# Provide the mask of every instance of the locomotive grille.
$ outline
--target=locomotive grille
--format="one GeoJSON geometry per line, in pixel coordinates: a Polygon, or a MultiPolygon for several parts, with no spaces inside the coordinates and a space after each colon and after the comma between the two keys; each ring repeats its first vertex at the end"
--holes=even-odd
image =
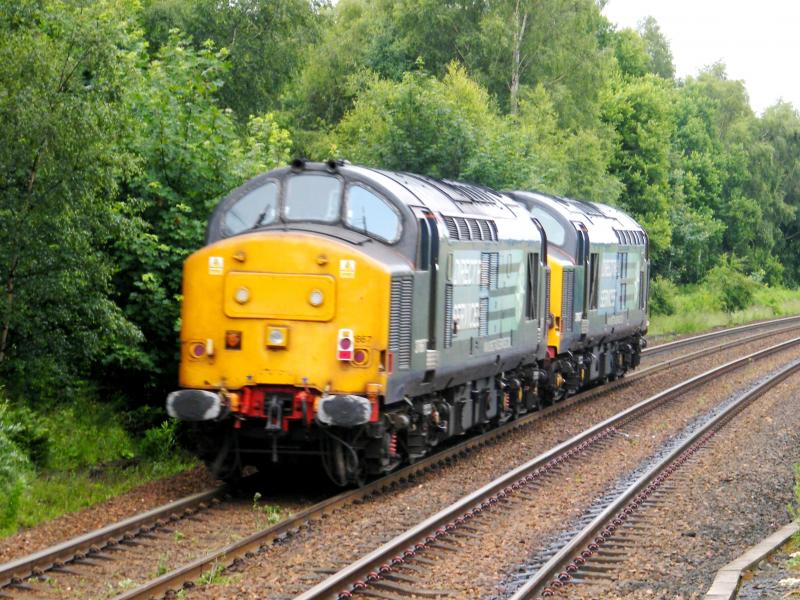
{"type": "Polygon", "coordinates": [[[565,331],[571,332],[573,327],[574,321],[574,271],[566,269],[563,273],[563,283],[562,288],[563,292],[562,305],[562,321],[565,331]]]}
{"type": "Polygon", "coordinates": [[[487,336],[489,329],[489,298],[480,298],[479,303],[479,307],[480,311],[479,316],[479,336],[487,336]]]}
{"type": "Polygon", "coordinates": [[[499,253],[493,251],[490,255],[489,285],[490,289],[498,289],[499,262],[499,253]]]}
{"type": "Polygon", "coordinates": [[[482,240],[482,236],[481,233],[480,228],[476,219],[466,219],[469,226],[470,234],[471,239],[482,240]]]}
{"type": "Polygon", "coordinates": [[[444,336],[444,347],[448,348],[452,347],[453,339],[453,284],[446,284],[445,291],[445,298],[444,307],[445,311],[444,336]]]}
{"type": "Polygon", "coordinates": [[[465,218],[459,217],[455,217],[454,220],[456,225],[459,232],[458,239],[465,240],[470,240],[469,229],[465,218]]]}
{"type": "Polygon", "coordinates": [[[411,354],[412,322],[413,288],[413,280],[410,276],[395,277],[391,280],[391,297],[389,335],[389,350],[393,353],[395,366],[399,369],[406,369],[410,368],[411,354]]]}
{"type": "Polygon", "coordinates": [[[489,286],[490,278],[490,253],[483,252],[481,255],[480,284],[480,288],[483,290],[488,290],[489,286]]]}
{"type": "Polygon", "coordinates": [[[550,311],[551,285],[551,273],[548,267],[545,276],[546,281],[545,284],[546,289],[545,298],[545,329],[549,328],[551,309],[550,311]]]}
{"type": "Polygon", "coordinates": [[[498,241],[498,234],[496,222],[486,219],[482,219],[459,217],[454,217],[447,215],[442,215],[442,218],[447,228],[448,236],[451,240],[468,240],[491,241],[498,241]]]}
{"type": "Polygon", "coordinates": [[[443,219],[448,231],[448,235],[450,239],[460,239],[459,231],[454,219],[452,217],[444,216],[443,215],[443,219]]]}

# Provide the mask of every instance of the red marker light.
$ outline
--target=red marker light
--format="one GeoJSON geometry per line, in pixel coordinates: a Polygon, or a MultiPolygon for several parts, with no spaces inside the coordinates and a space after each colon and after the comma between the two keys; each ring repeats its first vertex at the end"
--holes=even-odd
{"type": "Polygon", "coordinates": [[[340,329],[338,333],[337,348],[337,359],[341,361],[349,361],[353,360],[354,353],[353,350],[354,340],[353,331],[349,329],[340,329]]]}
{"type": "Polygon", "coordinates": [[[192,348],[192,355],[197,358],[202,357],[205,353],[205,344],[201,343],[196,343],[192,348]]]}
{"type": "Polygon", "coordinates": [[[225,342],[226,340],[226,349],[230,349],[237,350],[241,349],[242,335],[240,331],[226,331],[225,342]]]}

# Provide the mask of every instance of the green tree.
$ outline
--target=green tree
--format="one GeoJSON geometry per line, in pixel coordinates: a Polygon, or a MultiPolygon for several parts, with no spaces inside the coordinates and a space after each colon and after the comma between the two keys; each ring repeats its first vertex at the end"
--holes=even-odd
{"type": "Polygon", "coordinates": [[[118,180],[132,169],[133,157],[119,148],[128,124],[119,112],[128,76],[134,68],[139,40],[134,25],[134,5],[109,1],[66,2],[25,0],[6,4],[0,12],[0,144],[0,274],[4,291],[0,305],[0,368],[16,394],[34,388],[40,397],[67,394],[76,378],[86,374],[90,366],[101,359],[113,360],[119,350],[136,343],[141,337],[110,298],[113,269],[105,250],[122,231],[124,219],[114,201],[118,180]]]}
{"type": "Polygon", "coordinates": [[[669,180],[671,139],[675,128],[673,109],[673,91],[663,79],[649,74],[643,77],[631,79],[617,79],[605,99],[603,106],[603,120],[615,129],[617,137],[616,147],[610,165],[610,171],[624,186],[619,203],[643,224],[649,235],[655,257],[659,259],[670,243],[672,231],[669,219],[669,203],[670,195],[669,180]]]}
{"type": "Polygon", "coordinates": [[[216,50],[210,41],[197,51],[185,36],[174,30],[153,60],[146,64],[131,91],[128,109],[137,126],[127,143],[129,152],[139,157],[139,168],[125,180],[125,215],[133,225],[131,235],[121,238],[114,248],[114,258],[120,268],[115,279],[120,303],[129,319],[143,331],[147,340],[149,361],[136,377],[155,375],[150,384],[174,384],[175,377],[180,290],[183,259],[203,244],[205,226],[211,211],[222,196],[251,176],[288,161],[290,142],[288,133],[277,125],[271,114],[251,118],[243,136],[231,110],[220,108],[217,96],[224,76],[226,51],[216,50]]]}
{"type": "Polygon", "coordinates": [[[243,122],[250,116],[277,109],[286,84],[302,66],[305,48],[317,40],[321,19],[321,12],[328,4],[327,0],[238,0],[234,2],[220,2],[216,0],[146,0],[142,16],[147,37],[154,52],[170,41],[170,30],[178,28],[194,39],[196,49],[201,47],[205,41],[212,40],[217,48],[226,48],[229,67],[220,75],[224,84],[218,92],[223,106],[231,107],[243,122]]]}
{"type": "Polygon", "coordinates": [[[612,37],[615,57],[618,65],[623,75],[635,77],[639,77],[643,76],[648,72],[649,68],[650,57],[647,52],[645,42],[637,32],[631,29],[623,29],[614,33],[612,37]]]}
{"type": "Polygon", "coordinates": [[[678,125],[675,141],[675,172],[679,173],[686,202],[696,210],[710,209],[715,219],[724,224],[722,250],[740,257],[745,269],[762,271],[769,282],[778,282],[782,272],[771,257],[776,245],[781,225],[792,220],[793,210],[785,201],[781,186],[781,176],[775,165],[773,145],[760,134],[758,121],[750,108],[743,82],[728,79],[723,65],[717,64],[703,71],[695,78],[686,78],[676,105],[678,125]]]}
{"type": "Polygon", "coordinates": [[[800,282],[800,209],[800,154],[800,115],[795,107],[785,102],[780,102],[765,111],[758,125],[759,138],[768,143],[772,150],[772,163],[779,180],[780,191],[787,206],[791,208],[792,214],[781,223],[781,235],[777,236],[775,251],[786,268],[786,276],[789,282],[796,285],[800,282]]]}
{"type": "Polygon", "coordinates": [[[336,124],[369,79],[364,73],[374,72],[382,79],[398,81],[421,61],[427,72],[443,78],[453,60],[463,65],[472,79],[487,89],[504,111],[516,113],[523,88],[541,85],[548,91],[562,126],[587,126],[596,120],[599,92],[608,74],[606,54],[599,47],[599,38],[607,23],[593,0],[398,0],[343,0],[334,7],[330,28],[322,33],[320,43],[310,48],[303,72],[292,89],[292,113],[303,120],[304,126],[316,127],[316,118],[329,125],[336,124]],[[553,39],[569,40],[569,44],[554,44],[553,39]]]}
{"type": "Polygon", "coordinates": [[[481,125],[496,117],[492,112],[486,92],[468,79],[461,68],[454,66],[443,82],[422,71],[409,72],[398,82],[375,78],[369,87],[357,99],[353,109],[340,121],[335,134],[336,144],[344,154],[355,162],[451,178],[458,177],[471,155],[476,151],[480,137],[481,125]]]}
{"type": "Polygon", "coordinates": [[[649,56],[649,63],[648,67],[649,71],[666,79],[673,79],[675,74],[675,70],[673,62],[673,58],[669,43],[661,31],[657,21],[651,16],[647,16],[639,25],[639,32],[644,42],[646,50],[649,56]]]}

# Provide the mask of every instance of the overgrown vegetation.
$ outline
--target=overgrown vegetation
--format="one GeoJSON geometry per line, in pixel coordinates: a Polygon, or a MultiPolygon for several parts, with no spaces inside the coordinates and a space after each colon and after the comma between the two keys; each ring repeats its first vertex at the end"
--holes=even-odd
{"type": "MultiPolygon", "coordinates": [[[[119,406],[83,399],[64,404],[50,406],[49,410],[36,413],[23,406],[15,406],[3,397],[0,401],[0,498],[4,499],[0,512],[0,535],[12,533],[19,527],[31,526],[41,521],[94,504],[149,480],[181,472],[195,463],[177,447],[175,435],[176,422],[168,421],[144,429],[141,435],[125,429],[119,406]]],[[[127,422],[141,421],[134,414],[127,422]]]]}
{"type": "Polygon", "coordinates": [[[800,281],[800,114],[784,101],[755,116],[742,82],[728,79],[724,65],[716,64],[684,80],[675,80],[669,45],[652,18],[635,30],[613,28],[594,0],[494,0],[480,3],[436,0],[251,0],[223,3],[211,0],[21,0],[0,6],[0,287],[0,378],[6,394],[0,433],[0,484],[8,497],[4,528],[28,510],[29,490],[43,477],[122,459],[143,461],[135,469],[173,470],[183,459],[174,457],[175,427],[145,407],[159,406],[176,381],[181,262],[203,242],[204,225],[212,208],[225,193],[248,178],[302,154],[312,159],[340,157],[374,166],[469,180],[500,188],[535,189],[618,205],[644,224],[652,241],[654,330],[687,329],[800,310],[793,289],[800,281]]]}
{"type": "Polygon", "coordinates": [[[731,326],[787,315],[800,314],[800,297],[795,290],[757,286],[754,291],[752,303],[743,309],[730,312],[723,310],[719,290],[708,289],[707,284],[694,284],[677,288],[672,299],[675,309],[672,314],[651,315],[649,331],[650,335],[687,334],[718,327],[731,326]]]}

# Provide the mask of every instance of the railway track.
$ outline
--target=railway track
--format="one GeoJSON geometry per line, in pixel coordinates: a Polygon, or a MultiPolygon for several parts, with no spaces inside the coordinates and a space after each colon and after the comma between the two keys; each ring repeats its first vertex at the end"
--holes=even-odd
{"type": "MultiPolygon", "coordinates": [[[[736,333],[769,329],[764,332],[694,352],[650,367],[603,387],[585,392],[539,412],[528,415],[492,431],[447,449],[440,453],[358,490],[348,491],[323,501],[278,524],[218,550],[181,568],[157,578],[141,587],[122,594],[119,598],[142,598],[160,595],[190,583],[214,565],[226,565],[275,541],[285,539],[315,520],[343,506],[364,500],[406,484],[417,477],[476,449],[491,443],[537,420],[564,410],[573,405],[599,396],[667,368],[774,335],[791,331],[800,317],[782,319],[736,328],[736,333]]],[[[145,538],[181,518],[194,516],[218,502],[225,492],[224,488],[218,488],[173,503],[12,562],[0,566],[0,591],[22,591],[27,588],[26,579],[49,572],[70,572],[72,565],[90,564],[107,559],[109,554],[130,545],[135,545],[139,537],[145,538]]],[[[692,340],[707,340],[725,335],[728,331],[696,336],[692,340]]],[[[679,341],[683,347],[689,342],[685,339],[679,341]]]]}
{"type": "Polygon", "coordinates": [[[92,560],[101,560],[104,555],[117,551],[134,542],[135,538],[147,535],[158,529],[162,529],[179,521],[197,514],[221,501],[227,491],[225,486],[220,486],[175,501],[61,543],[30,555],[9,562],[0,566],[0,590],[24,590],[28,589],[25,579],[48,572],[69,572],[69,565],[82,564],[91,564],[92,560]]]}
{"type": "MultiPolygon", "coordinates": [[[[620,539],[622,535],[641,524],[648,507],[663,501],[670,494],[669,487],[676,473],[693,458],[695,454],[713,439],[716,433],[751,403],[789,377],[800,371],[800,360],[796,360],[773,374],[753,388],[741,394],[721,410],[651,465],[649,469],[623,490],[589,523],[574,535],[511,596],[511,600],[528,600],[554,596],[558,591],[571,583],[582,583],[587,577],[587,569],[600,562],[618,562],[625,553],[626,543],[620,539]]],[[[600,573],[606,570],[601,566],[600,573]]]]}
{"type": "Polygon", "coordinates": [[[800,315],[792,316],[746,324],[730,328],[722,329],[679,339],[643,349],[642,357],[651,357],[701,342],[764,328],[768,327],[800,323],[800,315]]]}
{"type": "MultiPolygon", "coordinates": [[[[795,338],[759,352],[734,360],[657,394],[604,421],[489,483],[482,488],[466,496],[332,575],[300,596],[295,600],[327,600],[332,598],[371,597],[396,598],[407,596],[436,598],[449,596],[448,590],[425,587],[424,582],[431,582],[424,574],[442,553],[450,559],[465,540],[498,526],[491,519],[517,503],[541,502],[543,488],[554,490],[570,464],[586,460],[591,453],[603,447],[623,428],[656,408],[681,396],[701,385],[714,381],[754,361],[799,345],[800,338],[795,338]]],[[[674,458],[699,440],[707,441],[710,431],[769,387],[764,383],[727,409],[658,464],[618,497],[537,572],[535,581],[524,586],[513,600],[537,597],[543,582],[556,588],[562,587],[596,553],[606,536],[611,536],[628,518],[666,479],[659,474],[674,458]],[[636,498],[636,509],[627,504],[636,498]],[[646,498],[637,495],[645,488],[646,498]]],[[[800,368],[799,360],[770,380],[770,386],[781,381],[800,368]]],[[[553,594],[549,587],[545,594],[553,594]]]]}

